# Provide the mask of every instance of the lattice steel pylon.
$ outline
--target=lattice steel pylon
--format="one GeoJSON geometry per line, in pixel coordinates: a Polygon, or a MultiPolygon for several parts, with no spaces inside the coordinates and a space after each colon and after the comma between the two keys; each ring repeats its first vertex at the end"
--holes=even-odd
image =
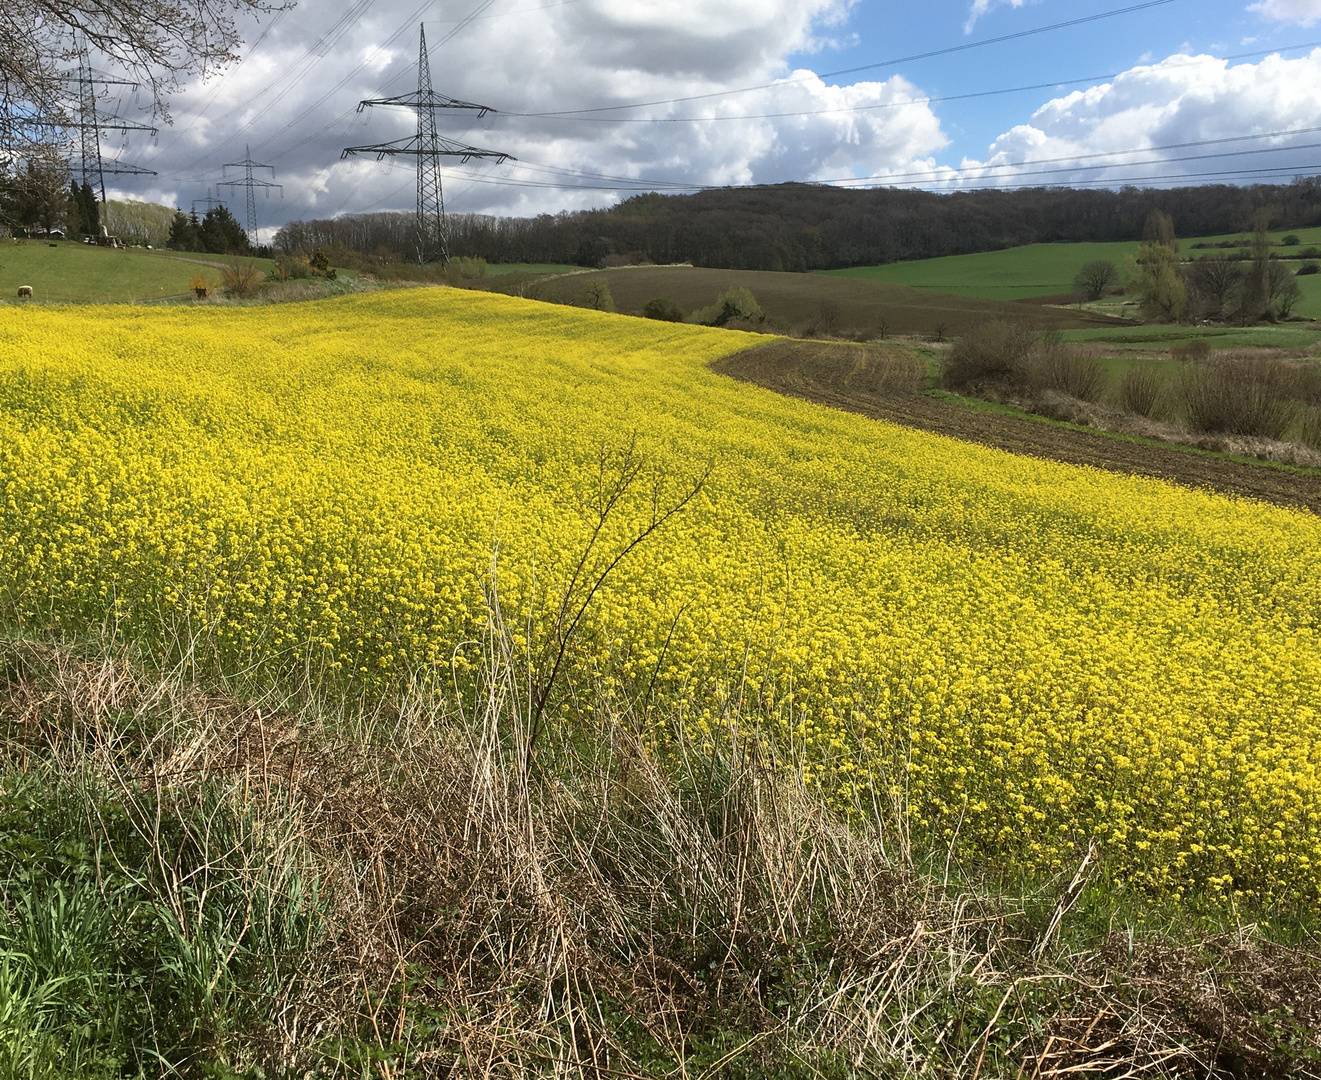
{"type": "Polygon", "coordinates": [[[207,194],[204,198],[191,200],[191,213],[196,214],[199,203],[204,206],[208,212],[215,207],[224,205],[223,200],[212,196],[210,188],[207,188],[207,194]]]}
{"type": "Polygon", "coordinates": [[[156,136],[157,129],[150,126],[130,123],[118,117],[99,117],[97,107],[98,87],[119,86],[137,89],[138,84],[97,75],[92,68],[85,45],[79,53],[79,66],[76,74],[70,73],[68,79],[78,84],[78,121],[72,127],[79,133],[80,169],[82,180],[98,193],[102,204],[106,199],[104,175],[157,175],[154,171],[126,162],[116,160],[106,163],[101,152],[101,134],[106,131],[144,131],[156,136]]]}
{"type": "Polygon", "coordinates": [[[241,162],[224,164],[223,169],[240,168],[245,170],[244,180],[221,180],[216,187],[246,187],[246,208],[247,216],[246,229],[249,241],[254,248],[258,245],[255,193],[258,188],[264,189],[268,199],[271,189],[279,189],[282,197],[282,185],[259,178],[254,174],[258,170],[269,170],[274,176],[274,166],[256,163],[251,156],[250,149],[245,145],[245,159],[241,162]]]}
{"type": "Polygon", "coordinates": [[[423,264],[434,261],[449,262],[449,233],[444,204],[440,159],[444,157],[458,157],[462,163],[475,159],[488,159],[500,163],[514,159],[512,155],[457,143],[439,134],[436,113],[443,110],[465,110],[477,112],[479,118],[497,111],[489,107],[447,97],[434,92],[424,27],[420,35],[418,87],[416,93],[360,101],[358,111],[375,106],[409,107],[415,110],[417,117],[417,132],[415,136],[386,143],[344,148],[342,158],[360,154],[375,154],[378,161],[390,156],[412,156],[417,161],[417,211],[418,261],[423,264]]]}

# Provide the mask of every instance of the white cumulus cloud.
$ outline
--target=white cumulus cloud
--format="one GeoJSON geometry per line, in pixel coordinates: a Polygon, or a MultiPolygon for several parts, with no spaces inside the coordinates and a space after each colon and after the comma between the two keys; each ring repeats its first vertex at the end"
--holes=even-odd
{"type": "Polygon", "coordinates": [[[240,66],[220,79],[188,86],[172,105],[176,120],[153,145],[132,146],[126,156],[158,171],[160,177],[123,185],[135,194],[189,206],[250,146],[255,160],[274,165],[285,196],[258,202],[263,222],[375,209],[407,209],[413,201],[413,163],[407,159],[340,158],[341,148],[406,138],[416,122],[410,109],[355,110],[360,99],[406,93],[416,85],[417,13],[424,12],[436,91],[500,110],[482,120],[463,112],[447,118],[442,134],[463,143],[510,152],[518,163],[457,165],[446,172],[446,205],[453,210],[521,214],[605,204],[629,193],[607,189],[620,177],[691,186],[807,180],[902,171],[928,161],[948,142],[930,105],[890,106],[927,95],[903,76],[830,87],[808,69],[791,70],[788,58],[829,49],[830,33],[845,24],[857,0],[499,0],[464,26],[469,0],[418,5],[414,0],[302,0],[295,9],[249,34],[249,42],[268,31],[240,66]]]}
{"type": "Polygon", "coordinates": [[[1306,27],[1311,26],[1321,20],[1321,0],[1260,0],[1260,2],[1249,5],[1248,10],[1256,12],[1271,20],[1292,23],[1306,27]]]}
{"type": "Polygon", "coordinates": [[[1022,7],[1027,0],[974,0],[964,27],[965,34],[970,34],[974,28],[977,21],[982,17],[987,14],[995,7],[1007,4],[1014,8],[1022,7]]]}
{"type": "Polygon", "coordinates": [[[1321,51],[1294,60],[1272,55],[1256,64],[1235,64],[1207,55],[1176,55],[1154,64],[1135,67],[1109,82],[1053,99],[995,140],[984,160],[964,160],[961,182],[1021,184],[1215,182],[1219,179],[1286,183],[1294,173],[1321,174],[1321,131],[1305,131],[1321,125],[1321,51]]]}

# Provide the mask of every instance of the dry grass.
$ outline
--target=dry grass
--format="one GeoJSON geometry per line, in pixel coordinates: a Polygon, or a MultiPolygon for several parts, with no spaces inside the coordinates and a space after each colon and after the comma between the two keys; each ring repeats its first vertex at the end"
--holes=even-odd
{"type": "Polygon", "coordinates": [[[319,920],[258,1001],[266,1022],[213,1052],[275,1073],[360,1074],[369,1060],[376,1075],[561,1076],[1307,1076],[1321,1047],[1321,978],[1314,953],[1265,944],[1249,928],[1226,939],[1177,947],[1116,932],[1080,945],[1073,912],[1094,885],[1093,852],[1082,853],[1078,871],[1020,900],[949,883],[949,858],[924,861],[890,808],[860,806],[849,824],[830,812],[783,755],[743,730],[735,709],[715,747],[698,746],[653,712],[617,710],[610,721],[559,723],[532,748],[528,682],[494,605],[477,682],[461,694],[420,686],[398,705],[333,714],[205,691],[175,673],[155,677],[113,656],[18,644],[3,649],[4,764],[10,777],[39,767],[88,794],[87,821],[96,825],[100,790],[149,838],[156,901],[186,932],[198,912],[199,870],[183,870],[176,848],[161,842],[162,818],[198,821],[197,806],[226,807],[249,823],[243,844],[217,844],[195,829],[207,866],[226,865],[257,899],[282,882],[271,866],[297,867],[301,882],[315,881],[319,920]]]}

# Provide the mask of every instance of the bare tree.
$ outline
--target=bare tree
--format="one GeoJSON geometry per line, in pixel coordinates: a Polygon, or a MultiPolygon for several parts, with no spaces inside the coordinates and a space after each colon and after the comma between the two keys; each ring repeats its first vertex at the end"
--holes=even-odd
{"type": "Polygon", "coordinates": [[[596,310],[607,311],[614,311],[614,304],[608,280],[603,275],[589,280],[585,287],[584,294],[586,305],[596,310]]]}
{"type": "Polygon", "coordinates": [[[168,120],[167,99],[185,77],[224,65],[236,59],[234,51],[242,42],[236,18],[292,6],[291,0],[30,0],[0,5],[0,117],[11,130],[6,135],[28,129],[34,120],[44,124],[67,118],[72,88],[65,71],[84,45],[117,68],[148,85],[158,112],[168,120]]]}
{"type": "Polygon", "coordinates": [[[1265,284],[1268,314],[1272,318],[1289,318],[1295,305],[1301,298],[1301,289],[1296,280],[1294,272],[1284,263],[1277,260],[1270,260],[1267,265],[1265,284]]]}
{"type": "Polygon", "coordinates": [[[67,164],[55,149],[48,147],[34,147],[26,154],[24,162],[9,175],[0,177],[0,221],[12,228],[46,233],[65,228],[69,199],[69,175],[67,164]]]}
{"type": "Polygon", "coordinates": [[[1118,283],[1119,275],[1118,270],[1114,263],[1108,260],[1095,260],[1083,266],[1074,279],[1074,290],[1089,301],[1101,300],[1106,291],[1118,283]]]}
{"type": "Polygon", "coordinates": [[[1194,260],[1189,267],[1187,278],[1200,314],[1210,318],[1221,318],[1243,280],[1243,269],[1237,261],[1222,253],[1194,260]]]}

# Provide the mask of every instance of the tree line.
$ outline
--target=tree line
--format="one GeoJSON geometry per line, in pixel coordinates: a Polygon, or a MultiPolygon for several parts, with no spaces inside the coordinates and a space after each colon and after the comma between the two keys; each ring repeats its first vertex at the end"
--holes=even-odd
{"type": "MultiPolygon", "coordinates": [[[[451,254],[501,263],[561,263],[603,267],[641,261],[685,263],[714,268],[803,272],[985,251],[1040,242],[1141,240],[1145,223],[1154,211],[1169,216],[1184,237],[1251,230],[1259,212],[1266,211],[1275,227],[1290,228],[1321,224],[1321,177],[1301,177],[1286,185],[1209,185],[1159,190],[1131,187],[1109,190],[1046,188],[939,193],[885,188],[858,190],[800,184],[711,190],[689,195],[640,194],[610,209],[516,218],[461,214],[451,217],[451,254]]],[[[407,259],[415,244],[415,219],[411,213],[377,213],[289,223],[276,235],[275,246],[289,253],[341,246],[382,260],[407,259]]]]}

